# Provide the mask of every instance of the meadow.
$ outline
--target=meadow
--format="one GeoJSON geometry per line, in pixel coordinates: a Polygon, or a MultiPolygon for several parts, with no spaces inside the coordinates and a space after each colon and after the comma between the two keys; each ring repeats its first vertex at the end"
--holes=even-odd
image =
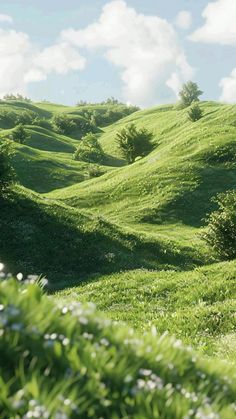
{"type": "Polygon", "coordinates": [[[236,190],[236,106],[210,102],[199,102],[204,117],[195,122],[190,121],[186,110],[173,105],[165,105],[143,110],[116,104],[79,105],[74,107],[48,103],[31,103],[10,100],[0,102],[0,142],[10,139],[12,152],[11,163],[15,173],[14,183],[0,196],[0,261],[3,265],[0,286],[0,418],[35,417],[80,418],[234,418],[236,413],[235,363],[236,337],[236,261],[222,260],[203,239],[208,215],[218,207],[213,199],[218,193],[236,190]],[[152,132],[152,152],[128,166],[117,144],[117,132],[132,123],[139,129],[144,128],[152,132]],[[104,152],[103,163],[74,160],[74,153],[86,130],[92,130],[104,152]],[[73,123],[70,132],[59,132],[54,122],[58,113],[73,123]],[[18,122],[23,123],[28,138],[22,143],[11,140],[18,122]],[[47,278],[46,287],[31,277],[24,281],[13,280],[20,272],[25,280],[29,274],[47,278]]]}

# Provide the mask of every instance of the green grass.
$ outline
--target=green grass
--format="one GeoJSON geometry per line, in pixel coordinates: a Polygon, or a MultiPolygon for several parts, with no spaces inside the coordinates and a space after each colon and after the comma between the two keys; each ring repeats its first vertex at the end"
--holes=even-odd
{"type": "Polygon", "coordinates": [[[152,334],[141,337],[128,328],[110,323],[95,312],[91,305],[83,306],[77,303],[57,305],[44,296],[38,286],[31,284],[19,284],[13,280],[0,282],[0,370],[1,374],[0,413],[1,418],[36,417],[46,418],[63,417],[77,418],[142,419],[155,419],[162,418],[175,419],[187,417],[211,417],[229,419],[235,417],[235,408],[236,388],[235,384],[236,372],[235,367],[226,363],[201,357],[178,341],[165,336],[157,339],[154,329],[152,334]]]}
{"type": "Polygon", "coordinates": [[[191,344],[200,350],[212,355],[217,354],[222,355],[224,339],[232,339],[230,350],[226,348],[224,356],[236,361],[235,353],[236,323],[235,313],[236,295],[236,262],[226,263],[216,264],[186,272],[175,272],[171,271],[151,272],[143,270],[130,271],[97,278],[91,281],[61,292],[54,297],[63,301],[92,301],[113,320],[126,322],[142,332],[150,330],[153,325],[157,328],[158,333],[168,332],[183,340],[187,344],[191,344]]]}

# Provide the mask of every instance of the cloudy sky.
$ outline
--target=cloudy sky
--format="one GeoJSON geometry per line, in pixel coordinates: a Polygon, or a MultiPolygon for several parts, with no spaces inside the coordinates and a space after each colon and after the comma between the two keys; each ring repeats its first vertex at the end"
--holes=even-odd
{"type": "Polygon", "coordinates": [[[183,82],[190,80],[196,81],[204,92],[204,99],[218,100],[236,103],[236,0],[75,0],[0,0],[0,97],[7,93],[23,93],[35,100],[45,99],[59,103],[72,104],[80,100],[100,101],[113,96],[125,102],[135,104],[143,107],[176,101],[179,89],[183,82]]]}

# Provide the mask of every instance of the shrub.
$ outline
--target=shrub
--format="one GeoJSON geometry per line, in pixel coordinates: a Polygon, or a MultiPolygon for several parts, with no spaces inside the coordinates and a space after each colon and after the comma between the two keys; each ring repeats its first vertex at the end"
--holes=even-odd
{"type": "Polygon", "coordinates": [[[20,101],[28,103],[31,103],[32,102],[31,99],[20,94],[15,95],[13,94],[6,94],[3,98],[4,100],[9,101],[20,101]]]}
{"type": "Polygon", "coordinates": [[[152,137],[153,139],[153,134],[147,130],[143,128],[143,129],[138,130],[134,124],[130,124],[119,132],[118,132],[116,137],[118,145],[120,149],[123,156],[127,161],[130,164],[134,162],[136,158],[140,156],[143,157],[152,151],[153,147],[151,143],[152,137]]]}
{"type": "Polygon", "coordinates": [[[3,191],[13,178],[13,171],[11,166],[11,162],[10,162],[12,154],[11,149],[11,145],[9,141],[7,140],[3,140],[0,144],[0,192],[3,191]]]}
{"type": "Polygon", "coordinates": [[[0,380],[1,384],[0,401],[0,417],[5,418],[77,418],[81,419],[96,418],[170,418],[180,419],[189,417],[214,418],[235,418],[236,387],[235,382],[235,367],[217,360],[211,361],[196,354],[191,348],[185,349],[181,342],[167,336],[158,337],[154,334],[137,335],[127,327],[112,323],[97,313],[92,304],[83,305],[77,302],[57,304],[43,293],[37,284],[32,283],[32,279],[22,283],[9,279],[0,282],[0,380]]]}
{"type": "Polygon", "coordinates": [[[93,133],[89,133],[81,139],[80,143],[74,154],[74,159],[77,160],[83,160],[81,161],[100,163],[103,161],[104,155],[103,151],[96,137],[93,133]]]}
{"type": "Polygon", "coordinates": [[[12,140],[21,144],[24,144],[30,136],[26,130],[23,126],[24,125],[20,124],[12,131],[12,133],[10,137],[12,140]]]}
{"type": "Polygon", "coordinates": [[[198,104],[196,102],[192,104],[188,112],[188,118],[193,122],[195,122],[202,118],[203,114],[203,113],[201,109],[198,104]]]}
{"type": "Polygon", "coordinates": [[[232,142],[221,146],[217,146],[212,150],[208,152],[204,155],[204,157],[207,163],[212,164],[222,164],[229,165],[232,163],[236,163],[236,146],[235,142],[232,142]]]}
{"type": "Polygon", "coordinates": [[[57,131],[63,134],[69,134],[75,129],[76,125],[73,120],[66,115],[64,114],[58,114],[54,116],[52,120],[52,123],[57,131]]]}
{"type": "Polygon", "coordinates": [[[187,107],[191,105],[193,101],[199,101],[199,96],[203,94],[203,93],[199,88],[197,84],[191,81],[190,81],[183,85],[182,89],[179,93],[180,98],[181,100],[181,104],[183,107],[187,107]]]}
{"type": "Polygon", "coordinates": [[[224,194],[219,194],[215,200],[217,202],[219,209],[211,213],[208,219],[208,223],[207,230],[203,237],[207,243],[213,250],[213,251],[223,259],[229,260],[236,258],[236,190],[228,192],[224,194]]]}
{"type": "Polygon", "coordinates": [[[23,111],[23,112],[17,115],[16,122],[18,124],[29,125],[33,125],[35,121],[37,118],[37,114],[35,112],[31,111],[23,111]]]}
{"type": "Polygon", "coordinates": [[[89,166],[88,173],[88,177],[91,178],[99,177],[104,174],[104,171],[98,166],[91,166],[90,168],[89,166]]]}

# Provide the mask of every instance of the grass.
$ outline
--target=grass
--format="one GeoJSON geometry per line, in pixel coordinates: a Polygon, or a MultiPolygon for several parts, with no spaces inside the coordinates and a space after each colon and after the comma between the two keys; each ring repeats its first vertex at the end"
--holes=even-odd
{"type": "Polygon", "coordinates": [[[20,284],[13,280],[0,282],[0,332],[0,367],[1,377],[0,414],[2,418],[33,417],[48,418],[52,417],[89,418],[99,417],[116,419],[121,417],[125,419],[158,418],[178,419],[185,417],[205,418],[206,417],[230,419],[234,417],[236,390],[235,384],[236,372],[235,367],[227,363],[200,357],[189,348],[185,348],[181,342],[165,336],[157,338],[155,331],[142,337],[138,336],[130,329],[110,323],[95,312],[93,306],[74,303],[58,305],[54,303],[29,279],[27,284],[20,284]]]}
{"type": "MultiPolygon", "coordinates": [[[[97,135],[106,154],[102,177],[88,179],[90,164],[73,160],[73,154],[78,143],[77,138],[58,134],[52,129],[34,125],[25,126],[30,136],[24,145],[14,143],[13,165],[19,182],[0,196],[0,256],[8,272],[41,275],[48,277],[48,291],[53,295],[46,297],[34,284],[20,285],[14,280],[0,283],[0,318],[6,318],[0,331],[0,366],[1,372],[0,417],[27,417],[37,410],[44,417],[85,417],[124,418],[177,418],[206,417],[230,419],[235,416],[235,350],[236,346],[235,319],[235,291],[236,261],[221,263],[203,241],[201,234],[205,230],[204,217],[216,207],[211,199],[219,192],[236,188],[236,165],[234,145],[236,134],[236,106],[209,102],[200,103],[204,118],[192,124],[187,117],[187,110],[178,110],[172,104],[136,112],[105,127],[105,115],[109,108],[105,105],[93,105],[73,107],[47,103],[27,104],[20,102],[0,102],[0,108],[16,115],[28,109],[49,121],[57,112],[79,117],[95,110],[104,119],[97,135]],[[154,132],[154,149],[151,154],[129,166],[121,158],[116,141],[116,132],[130,122],[154,132]],[[132,333],[127,327],[108,322],[79,302],[93,301],[112,321],[125,322],[136,330],[132,333]],[[198,355],[174,339],[171,335],[194,347],[198,355]],[[58,302],[65,306],[66,316],[57,308],[58,302]],[[228,363],[221,363],[218,358],[228,359],[228,363]],[[7,413],[1,416],[1,409],[7,413]]],[[[0,138],[8,137],[13,127],[3,116],[0,120],[0,138]]]]}
{"type": "MultiPolygon", "coordinates": [[[[183,339],[186,344],[191,344],[210,355],[223,352],[220,344],[224,339],[232,337],[232,343],[235,336],[236,321],[235,316],[236,286],[235,280],[236,276],[236,262],[215,264],[185,272],[163,271],[159,272],[140,270],[124,272],[96,278],[89,282],[60,292],[55,297],[67,302],[74,301],[90,301],[96,304],[99,310],[103,311],[113,320],[125,322],[141,332],[150,330],[154,325],[160,334],[168,331],[170,335],[174,335],[178,338],[183,339]]],[[[224,354],[235,361],[235,344],[224,354]]]]}

